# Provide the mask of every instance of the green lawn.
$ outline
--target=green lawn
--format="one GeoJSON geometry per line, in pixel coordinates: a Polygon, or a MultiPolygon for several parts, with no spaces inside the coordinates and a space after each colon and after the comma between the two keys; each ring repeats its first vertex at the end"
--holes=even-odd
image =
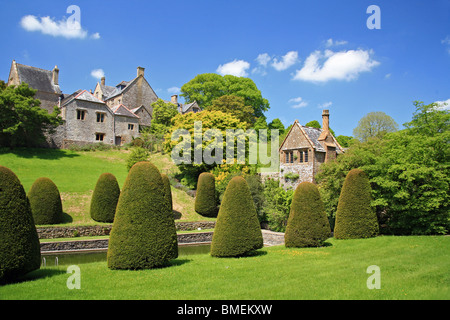
{"type": "MultiPolygon", "coordinates": [[[[63,209],[66,214],[64,224],[75,225],[97,224],[90,218],[89,211],[91,197],[98,178],[103,172],[109,172],[115,175],[121,188],[126,180],[127,172],[125,162],[130,151],[124,150],[93,151],[87,152],[78,152],[67,150],[43,149],[30,149],[20,148],[12,151],[4,148],[0,150],[0,165],[7,167],[13,171],[19,178],[27,193],[30,189],[33,183],[38,177],[48,177],[56,184],[60,192],[63,203],[63,209]]],[[[180,219],[192,221],[199,220],[207,220],[197,214],[194,209],[194,200],[183,191],[172,188],[174,207],[181,215],[180,219]]],[[[151,155],[150,161],[155,164],[162,173],[176,172],[177,168],[172,162],[169,155],[163,155],[159,153],[151,155]]]]}
{"type": "Polygon", "coordinates": [[[21,282],[0,287],[0,299],[7,299],[193,299],[197,300],[210,299],[226,300],[231,299],[422,299],[450,299],[450,260],[448,255],[450,251],[450,236],[416,236],[404,237],[385,236],[370,239],[352,240],[329,239],[329,246],[318,248],[298,249],[281,246],[270,247],[259,250],[259,254],[242,258],[213,258],[208,255],[182,256],[174,260],[168,267],[148,270],[130,271],[109,270],[104,262],[81,264],[81,289],[68,290],[66,283],[69,276],[65,267],[49,267],[32,272],[21,282]],[[381,289],[368,289],[366,283],[369,276],[366,271],[371,264],[380,267],[381,289]]]}

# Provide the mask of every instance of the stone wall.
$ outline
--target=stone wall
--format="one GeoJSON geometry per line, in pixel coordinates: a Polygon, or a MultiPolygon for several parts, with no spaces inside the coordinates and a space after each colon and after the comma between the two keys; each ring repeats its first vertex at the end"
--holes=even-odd
{"type": "MultiPolygon", "coordinates": [[[[111,230],[112,226],[111,224],[104,224],[106,225],[84,226],[79,226],[61,227],[57,226],[51,227],[36,227],[39,239],[69,238],[75,237],[98,236],[102,236],[109,235],[111,230]]],[[[176,221],[175,224],[177,231],[183,231],[198,230],[198,228],[205,229],[212,229],[215,225],[215,221],[182,222],[176,221]]]]}

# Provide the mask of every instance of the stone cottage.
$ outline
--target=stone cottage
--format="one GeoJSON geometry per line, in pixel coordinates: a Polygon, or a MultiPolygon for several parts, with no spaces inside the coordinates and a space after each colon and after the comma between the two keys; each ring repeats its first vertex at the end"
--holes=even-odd
{"type": "Polygon", "coordinates": [[[305,181],[314,182],[314,177],[322,163],[335,159],[338,155],[344,153],[343,149],[329,130],[329,110],[323,110],[322,117],[322,129],[303,126],[296,120],[279,148],[280,164],[280,170],[279,174],[281,183],[286,187],[296,188],[298,184],[305,181]]]}
{"type": "MultiPolygon", "coordinates": [[[[71,94],[66,94],[61,91],[58,80],[60,71],[56,65],[51,71],[20,64],[13,60],[8,79],[8,85],[18,85],[24,82],[37,91],[35,98],[41,100],[41,107],[52,113],[54,106],[59,106],[64,123],[56,129],[55,133],[47,137],[47,147],[66,148],[73,144],[81,145],[89,143],[101,142],[107,144],[121,145],[130,142],[133,138],[139,136],[140,128],[151,126],[153,109],[151,105],[159,98],[144,76],[144,67],[138,67],[136,77],[130,81],[122,81],[115,86],[107,86],[104,76],[96,85],[94,91],[78,90],[71,94]]],[[[177,102],[177,95],[173,95],[170,102],[176,104],[180,113],[195,112],[201,111],[197,103],[181,104],[177,102]]]]}

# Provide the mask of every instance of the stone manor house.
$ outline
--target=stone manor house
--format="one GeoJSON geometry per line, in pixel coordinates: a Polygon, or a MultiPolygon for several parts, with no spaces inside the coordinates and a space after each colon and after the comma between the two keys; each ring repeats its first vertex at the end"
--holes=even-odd
{"type": "MultiPolygon", "coordinates": [[[[144,76],[144,68],[138,66],[136,77],[130,81],[123,81],[115,86],[106,85],[104,76],[96,85],[94,91],[80,90],[70,94],[63,93],[59,85],[59,70],[56,65],[51,71],[17,63],[13,59],[7,83],[9,85],[18,85],[24,82],[37,91],[35,97],[41,101],[41,107],[52,113],[54,106],[59,106],[64,123],[58,127],[55,133],[47,137],[47,147],[60,148],[66,148],[72,144],[84,145],[89,143],[102,142],[106,144],[119,145],[130,142],[133,137],[139,137],[140,127],[147,127],[151,125],[153,108],[152,103],[158,100],[158,97],[144,76]]],[[[197,103],[184,104],[178,103],[178,95],[172,95],[170,102],[177,105],[179,113],[196,112],[201,111],[197,103]]]]}

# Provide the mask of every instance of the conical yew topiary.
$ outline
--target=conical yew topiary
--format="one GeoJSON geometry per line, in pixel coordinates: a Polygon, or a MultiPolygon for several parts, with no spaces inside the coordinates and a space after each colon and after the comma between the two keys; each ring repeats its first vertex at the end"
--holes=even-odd
{"type": "Polygon", "coordinates": [[[171,187],[169,177],[165,174],[161,174],[162,179],[163,181],[165,193],[165,195],[170,204],[171,210],[171,215],[173,212],[173,203],[171,187]]]}
{"type": "Polygon", "coordinates": [[[331,236],[331,230],[329,222],[325,212],[325,208],[320,196],[319,190],[315,184],[308,182],[302,182],[297,187],[294,194],[291,205],[289,217],[287,223],[285,234],[285,247],[314,247],[321,246],[325,240],[331,236]]]}
{"type": "Polygon", "coordinates": [[[347,175],[342,188],[336,213],[336,219],[334,233],[334,237],[338,239],[349,239],[375,237],[378,233],[379,229],[377,217],[375,211],[371,206],[371,189],[369,179],[365,172],[359,169],[352,169],[347,175]]]}
{"type": "Polygon", "coordinates": [[[217,217],[217,208],[215,190],[215,178],[212,173],[204,172],[199,175],[197,186],[197,190],[195,200],[195,211],[199,214],[205,217],[217,217]]]}
{"type": "Polygon", "coordinates": [[[40,245],[31,210],[29,203],[22,185],[16,175],[8,168],[0,166],[0,269],[0,283],[4,283],[12,281],[18,277],[34,270],[39,269],[40,265],[40,245]]]}
{"type": "Polygon", "coordinates": [[[163,182],[159,170],[149,162],[138,162],[130,170],[120,195],[110,236],[107,257],[107,266],[112,269],[141,269],[162,266],[168,261],[177,257],[178,253],[176,229],[169,202],[165,194],[163,182]]]}
{"type": "Polygon", "coordinates": [[[59,191],[57,187],[51,179],[44,177],[36,179],[27,195],[30,203],[34,221],[36,225],[53,224],[61,223],[63,219],[63,212],[61,199],[59,191]]]}
{"type": "Polygon", "coordinates": [[[211,245],[211,255],[217,257],[225,257],[242,256],[252,251],[263,247],[263,239],[254,203],[247,183],[243,177],[237,176],[229,182],[224,194],[217,218],[211,245]]]}
{"type": "Polygon", "coordinates": [[[113,174],[109,173],[102,173],[97,182],[92,196],[90,208],[90,214],[92,219],[99,222],[113,222],[115,214],[117,204],[120,194],[120,189],[116,178],[113,174]]]}

